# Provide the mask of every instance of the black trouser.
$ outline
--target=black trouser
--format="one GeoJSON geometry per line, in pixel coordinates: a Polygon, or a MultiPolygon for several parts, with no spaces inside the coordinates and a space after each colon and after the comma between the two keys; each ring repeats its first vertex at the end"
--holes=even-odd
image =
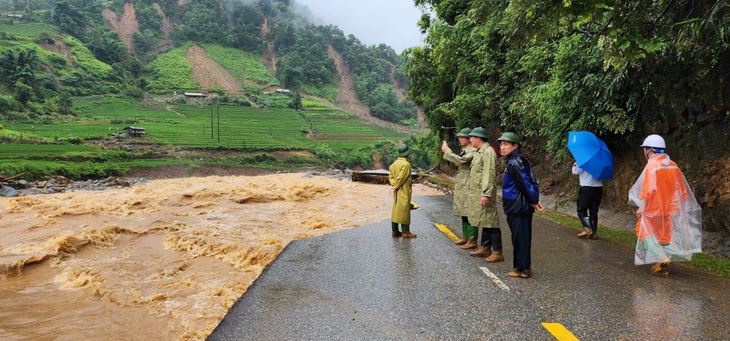
{"type": "Polygon", "coordinates": [[[531,247],[532,225],[532,214],[528,215],[508,215],[507,220],[511,233],[513,248],[513,265],[516,270],[522,272],[530,268],[531,264],[531,247]]]}
{"type": "Polygon", "coordinates": [[[583,226],[583,227],[591,229],[591,233],[596,233],[598,226],[598,213],[602,197],[602,187],[597,187],[581,186],[579,192],[577,202],[577,214],[583,226]]]}
{"type": "Polygon", "coordinates": [[[502,243],[501,232],[500,228],[481,228],[480,245],[485,247],[490,248],[495,251],[502,252],[502,243]]]}

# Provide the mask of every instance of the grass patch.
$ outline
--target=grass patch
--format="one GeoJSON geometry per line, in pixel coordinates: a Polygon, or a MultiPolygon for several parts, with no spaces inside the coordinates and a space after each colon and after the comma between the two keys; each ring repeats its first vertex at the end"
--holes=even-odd
{"type": "Polygon", "coordinates": [[[36,23],[15,23],[11,25],[9,24],[0,24],[0,30],[9,34],[31,37],[34,37],[42,33],[46,33],[50,35],[54,35],[56,27],[51,25],[42,24],[36,23]]]}
{"type": "Polygon", "coordinates": [[[314,141],[325,143],[336,149],[350,149],[362,147],[366,143],[372,143],[378,141],[393,141],[407,139],[410,135],[385,128],[380,127],[366,122],[358,116],[334,109],[326,108],[317,108],[302,110],[301,115],[306,122],[310,135],[314,141]]]}
{"type": "MultiPolygon", "coordinates": [[[[703,270],[715,273],[724,277],[730,278],[730,260],[709,254],[702,253],[700,254],[694,254],[690,262],[683,262],[683,264],[703,270]]],[[[600,235],[601,238],[633,249],[636,247],[636,236],[633,232],[608,228],[604,226],[599,225],[600,235]]],[[[553,211],[541,211],[534,214],[539,217],[553,222],[560,225],[580,231],[584,230],[582,225],[577,218],[553,211]]]]}
{"type": "Polygon", "coordinates": [[[148,79],[147,89],[151,92],[158,93],[171,93],[174,91],[182,92],[187,91],[199,91],[199,85],[194,81],[192,68],[186,58],[187,49],[193,44],[187,43],[159,56],[150,64],[151,75],[147,75],[148,79]]]}
{"type": "Polygon", "coordinates": [[[235,78],[239,80],[253,82],[259,84],[274,85],[278,84],[278,80],[273,76],[261,61],[259,56],[252,54],[233,48],[229,48],[213,44],[203,44],[202,46],[209,58],[213,60],[228,71],[235,78]]]}
{"type": "Polygon", "coordinates": [[[426,174],[419,174],[419,176],[424,177],[430,182],[439,185],[451,188],[453,189],[455,185],[453,182],[451,182],[441,179],[437,177],[426,174]]]}
{"type": "Polygon", "coordinates": [[[310,85],[305,84],[301,86],[301,90],[305,93],[309,95],[323,98],[332,103],[336,105],[336,98],[339,88],[334,84],[327,84],[317,87],[310,85]]]}
{"type": "Polygon", "coordinates": [[[55,159],[82,157],[87,157],[92,156],[100,152],[99,148],[80,145],[65,144],[0,144],[0,160],[21,159],[36,159],[40,158],[55,159]]]}

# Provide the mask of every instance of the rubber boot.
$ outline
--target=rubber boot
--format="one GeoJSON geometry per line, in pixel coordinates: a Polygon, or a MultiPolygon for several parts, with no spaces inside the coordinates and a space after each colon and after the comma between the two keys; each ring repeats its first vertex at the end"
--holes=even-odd
{"type": "Polygon", "coordinates": [[[493,251],[490,256],[489,256],[486,258],[485,259],[486,262],[491,263],[504,261],[504,257],[502,252],[500,251],[493,251]]]}
{"type": "Polygon", "coordinates": [[[401,224],[402,228],[402,237],[405,238],[409,239],[416,238],[417,236],[409,231],[409,225],[403,224],[401,224]]]}
{"type": "Polygon", "coordinates": [[[491,255],[492,251],[490,247],[483,246],[479,246],[477,250],[469,253],[471,256],[478,257],[487,257],[491,255]]]}
{"type": "Polygon", "coordinates": [[[393,222],[391,223],[392,227],[392,237],[396,238],[402,236],[402,234],[399,230],[398,228],[398,224],[393,222]]]}
{"type": "Polygon", "coordinates": [[[462,222],[462,238],[454,243],[457,245],[462,245],[466,244],[468,240],[467,236],[468,232],[468,223],[464,222],[462,222]]]}
{"type": "Polygon", "coordinates": [[[580,220],[584,228],[584,231],[578,234],[577,237],[585,239],[586,238],[591,234],[590,223],[589,218],[587,217],[580,217],[580,220]]]}
{"type": "Polygon", "coordinates": [[[475,248],[478,246],[476,239],[477,229],[478,228],[470,225],[469,226],[469,231],[467,243],[461,246],[460,248],[464,250],[467,250],[475,248]]]}
{"type": "Polygon", "coordinates": [[[596,240],[598,239],[597,235],[597,231],[598,225],[597,220],[593,221],[592,219],[590,222],[590,226],[591,232],[588,236],[589,239],[596,240]]]}

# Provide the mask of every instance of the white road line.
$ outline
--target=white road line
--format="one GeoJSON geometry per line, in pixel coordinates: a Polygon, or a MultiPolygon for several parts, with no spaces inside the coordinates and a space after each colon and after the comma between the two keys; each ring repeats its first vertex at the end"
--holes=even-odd
{"type": "Polygon", "coordinates": [[[510,290],[508,286],[503,282],[493,273],[487,268],[485,267],[480,267],[481,270],[489,277],[500,287],[504,290],[508,291],[510,290]]]}

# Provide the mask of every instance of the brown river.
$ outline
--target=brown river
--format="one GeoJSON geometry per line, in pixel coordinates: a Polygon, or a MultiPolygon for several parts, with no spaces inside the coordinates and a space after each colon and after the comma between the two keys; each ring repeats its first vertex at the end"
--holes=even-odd
{"type": "MultiPolygon", "coordinates": [[[[232,305],[289,242],[390,219],[391,201],[387,186],[345,181],[321,177],[306,178],[301,174],[278,174],[253,177],[239,176],[155,180],[128,188],[102,191],[80,191],[56,194],[0,198],[0,340],[104,340],[117,339],[202,340],[213,330],[232,305]]],[[[414,195],[439,195],[438,190],[415,184],[414,195]]]]}

